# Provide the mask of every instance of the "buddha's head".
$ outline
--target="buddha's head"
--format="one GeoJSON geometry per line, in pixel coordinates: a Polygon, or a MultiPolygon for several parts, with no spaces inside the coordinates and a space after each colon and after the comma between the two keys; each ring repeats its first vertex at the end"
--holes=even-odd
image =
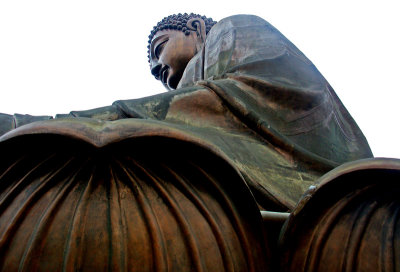
{"type": "Polygon", "coordinates": [[[155,26],[149,36],[148,55],[151,72],[158,81],[159,79],[168,90],[172,90],[176,89],[186,67],[189,62],[203,46],[206,37],[212,26],[217,23],[210,18],[194,14],[185,14],[167,16],[155,26]]]}

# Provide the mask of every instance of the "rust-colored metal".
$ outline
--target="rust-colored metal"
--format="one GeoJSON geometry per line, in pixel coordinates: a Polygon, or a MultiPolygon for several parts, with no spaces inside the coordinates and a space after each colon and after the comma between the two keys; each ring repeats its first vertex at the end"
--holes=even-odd
{"type": "Polygon", "coordinates": [[[400,209],[400,160],[390,159],[374,159],[355,162],[341,166],[321,178],[321,184],[317,187],[310,190],[303,198],[291,214],[281,235],[281,271],[400,271],[400,236],[399,229],[400,219],[399,215],[400,209]]]}
{"type": "MultiPolygon", "coordinates": [[[[182,20],[180,26],[191,25],[183,32],[173,28],[179,17],[171,17],[172,24],[164,21],[163,27],[152,31],[149,47],[150,63],[153,75],[172,91],[139,99],[115,101],[112,105],[86,111],[73,111],[68,114],[57,115],[56,119],[81,117],[116,122],[120,119],[129,119],[128,123],[145,123],[158,122],[183,134],[194,136],[219,150],[241,173],[250,187],[260,206],[269,211],[288,212],[294,207],[306,189],[327,172],[345,162],[372,157],[372,153],[364,136],[329,84],[305,55],[268,22],[256,16],[248,15],[237,15],[225,18],[214,25],[202,17],[194,21],[182,20]]],[[[18,126],[45,118],[22,115],[11,116],[0,114],[0,134],[18,126]]],[[[94,141],[100,140],[95,135],[94,141]]]]}
{"type": "Polygon", "coordinates": [[[198,145],[163,137],[138,137],[96,148],[90,143],[64,136],[51,134],[38,134],[15,137],[1,143],[0,180],[0,271],[226,271],[266,271],[271,260],[264,242],[268,243],[263,230],[261,217],[257,206],[247,186],[239,174],[221,158],[198,145]]]}
{"type": "Polygon", "coordinates": [[[399,248],[398,228],[399,162],[394,160],[370,160],[333,169],[346,162],[372,157],[372,153],[364,136],[329,84],[307,58],[273,26],[257,16],[239,15],[226,18],[215,24],[204,17],[178,21],[176,16],[155,28],[149,37],[149,59],[152,73],[170,92],[140,99],[116,101],[110,106],[58,115],[54,121],[50,116],[13,115],[0,114],[0,135],[7,133],[0,138],[0,265],[3,271],[259,271],[345,271],[356,270],[371,271],[398,270],[399,248]],[[301,198],[310,184],[317,186],[301,198]],[[277,239],[283,225],[279,244],[277,239]]]}

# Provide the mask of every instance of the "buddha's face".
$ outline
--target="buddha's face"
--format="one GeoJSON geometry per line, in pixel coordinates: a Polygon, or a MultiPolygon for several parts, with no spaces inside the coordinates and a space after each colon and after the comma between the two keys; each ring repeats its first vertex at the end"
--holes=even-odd
{"type": "Polygon", "coordinates": [[[185,35],[182,31],[176,30],[161,30],[155,34],[152,40],[150,50],[150,56],[151,72],[157,79],[161,81],[168,90],[172,90],[176,89],[186,67],[188,63],[194,56],[197,52],[196,48],[196,44],[198,41],[197,36],[195,31],[191,31],[189,35],[185,35]]]}

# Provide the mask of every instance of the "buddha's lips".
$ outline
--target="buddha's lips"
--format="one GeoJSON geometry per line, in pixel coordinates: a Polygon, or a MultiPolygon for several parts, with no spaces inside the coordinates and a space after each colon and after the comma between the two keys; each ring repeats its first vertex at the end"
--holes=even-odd
{"type": "Polygon", "coordinates": [[[160,72],[160,76],[161,74],[160,78],[163,84],[167,84],[169,72],[167,71],[169,70],[168,67],[165,66],[165,68],[164,66],[160,72]]]}

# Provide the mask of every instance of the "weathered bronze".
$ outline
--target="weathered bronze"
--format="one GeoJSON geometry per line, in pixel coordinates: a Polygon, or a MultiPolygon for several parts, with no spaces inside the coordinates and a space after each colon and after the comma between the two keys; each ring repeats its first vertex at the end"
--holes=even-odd
{"type": "MultiPolygon", "coordinates": [[[[60,115],[56,117],[86,117],[104,120],[113,120],[129,118],[135,123],[138,119],[153,120],[175,128],[181,133],[188,133],[201,139],[220,151],[242,174],[254,193],[260,205],[267,210],[280,211],[291,211],[305,190],[326,172],[345,162],[372,156],[366,139],[331,87],[314,66],[298,49],[270,24],[256,16],[239,15],[226,18],[215,24],[205,38],[201,18],[189,21],[191,34],[187,36],[181,31],[168,29],[155,33],[150,50],[152,72],[166,85],[175,86],[182,69],[186,67],[179,81],[177,90],[146,98],[113,102],[112,106],[85,111],[74,111],[67,115],[60,115]]],[[[17,124],[27,117],[19,115],[15,119],[17,124]]]]}
{"type": "MultiPolygon", "coordinates": [[[[217,23],[206,17],[187,15],[166,17],[150,34],[149,57],[151,72],[170,92],[149,97],[115,102],[110,106],[58,115],[54,121],[47,116],[11,115],[0,114],[0,134],[15,128],[0,138],[1,161],[0,166],[0,262],[4,270],[91,270],[224,271],[260,271],[295,270],[323,271],[330,270],[321,264],[310,266],[303,252],[309,250],[308,233],[320,230],[304,223],[296,214],[309,197],[303,195],[309,187],[327,183],[337,184],[336,180],[348,174],[340,168],[333,170],[336,178],[318,178],[344,163],[372,157],[372,153],[364,136],[329,84],[307,58],[275,28],[257,16],[239,15],[226,18],[217,23]],[[285,224],[279,244],[277,237],[285,224]]],[[[321,203],[321,210],[309,221],[322,226],[321,217],[330,212],[330,205],[321,203]]],[[[350,235],[351,231],[338,225],[341,235],[350,235]]],[[[319,202],[310,201],[310,209],[319,209],[319,202]]],[[[343,194],[334,199],[339,204],[347,195],[343,194]]],[[[374,201],[365,197],[359,207],[374,201]]],[[[386,172],[378,172],[383,179],[391,179],[386,172]]],[[[389,209],[385,217],[396,216],[389,209]]],[[[347,255],[347,261],[356,255],[347,255]]]]}
{"type": "Polygon", "coordinates": [[[400,203],[399,199],[400,191],[400,161],[392,159],[370,159],[345,164],[330,172],[320,179],[320,184],[306,193],[303,198],[292,212],[281,234],[281,271],[400,271],[400,236],[399,221],[400,203]]]}
{"type": "Polygon", "coordinates": [[[271,258],[266,248],[268,239],[263,232],[261,220],[256,203],[239,173],[225,161],[211,151],[190,142],[164,137],[149,136],[146,131],[167,129],[153,124],[124,123],[131,130],[136,130],[137,134],[116,137],[115,132],[104,122],[69,122],[65,127],[58,121],[47,127],[47,134],[17,136],[0,144],[1,153],[10,155],[1,157],[0,226],[0,257],[1,271],[255,271],[263,271],[270,267],[271,258]],[[147,135],[139,138],[140,131],[147,135]],[[96,141],[100,134],[102,141],[96,141]]]}

